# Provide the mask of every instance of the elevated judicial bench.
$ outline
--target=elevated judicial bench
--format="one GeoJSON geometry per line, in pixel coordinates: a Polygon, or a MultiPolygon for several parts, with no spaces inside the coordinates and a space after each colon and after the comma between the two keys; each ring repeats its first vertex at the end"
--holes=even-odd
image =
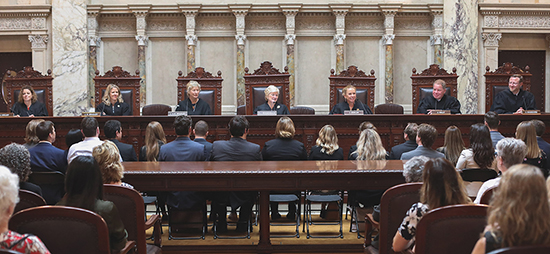
{"type": "Polygon", "coordinates": [[[189,190],[202,191],[260,191],[260,240],[258,245],[234,246],[227,245],[167,246],[166,250],[183,251],[203,250],[210,251],[244,250],[259,253],[307,251],[312,252],[340,252],[347,250],[362,251],[362,243],[343,245],[333,244],[311,245],[271,245],[269,231],[269,190],[341,189],[348,190],[373,189],[385,189],[405,182],[402,173],[402,160],[395,161],[289,161],[211,162],[124,162],[125,172],[124,181],[133,185],[137,190],[144,191],[156,190],[161,191],[189,190]]]}

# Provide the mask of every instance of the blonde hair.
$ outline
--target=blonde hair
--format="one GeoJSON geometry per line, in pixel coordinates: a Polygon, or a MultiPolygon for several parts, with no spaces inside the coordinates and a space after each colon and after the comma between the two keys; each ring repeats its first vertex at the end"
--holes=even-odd
{"type": "Polygon", "coordinates": [[[516,132],[516,138],[521,140],[525,143],[527,147],[527,151],[526,158],[535,158],[540,157],[541,153],[536,137],[536,131],[535,127],[531,121],[524,121],[517,125],[516,132]]]}
{"type": "Polygon", "coordinates": [[[39,142],[40,140],[37,135],[36,132],[36,128],[40,123],[46,121],[43,119],[35,119],[30,121],[29,121],[26,127],[25,134],[26,135],[24,139],[26,143],[30,144],[34,144],[39,142]]]}
{"type": "Polygon", "coordinates": [[[293,138],[295,134],[295,129],[293,121],[288,117],[284,116],[286,117],[281,117],[278,121],[276,127],[275,134],[277,138],[293,138]]]}
{"type": "Polygon", "coordinates": [[[456,126],[453,125],[448,127],[445,132],[444,143],[445,152],[445,157],[455,165],[456,165],[461,153],[465,149],[465,146],[460,129],[456,126]]]}
{"type": "Polygon", "coordinates": [[[386,151],[382,144],[379,134],[375,130],[371,129],[366,129],[361,132],[359,139],[356,144],[358,149],[351,154],[357,154],[357,160],[386,160],[386,151]]]}
{"type": "Polygon", "coordinates": [[[27,89],[28,90],[30,91],[32,96],[31,101],[31,103],[35,103],[38,100],[37,95],[33,88],[31,86],[27,85],[21,88],[19,93],[18,100],[19,103],[24,103],[23,94],[23,90],[27,89]]]}
{"type": "Polygon", "coordinates": [[[186,91],[188,96],[189,96],[189,92],[193,89],[191,88],[198,87],[200,92],[201,88],[201,85],[196,81],[193,80],[189,81],[186,85],[186,89],[187,87],[186,91]]]}
{"type": "Polygon", "coordinates": [[[94,147],[92,155],[97,162],[100,168],[104,185],[105,184],[110,184],[117,183],[122,180],[124,168],[120,162],[120,156],[119,151],[117,147],[113,142],[109,141],[104,141],[101,145],[94,147]]]}
{"type": "Polygon", "coordinates": [[[348,85],[342,89],[342,97],[343,95],[345,99],[345,96],[344,95],[346,94],[347,90],[352,89],[356,90],[357,91],[355,86],[351,85],[348,85]]]}
{"type": "Polygon", "coordinates": [[[275,92],[279,94],[280,93],[279,89],[275,86],[273,85],[268,86],[264,91],[265,97],[266,102],[268,99],[268,97],[270,93],[274,93],[275,92]]]}
{"type": "Polygon", "coordinates": [[[162,125],[158,121],[153,121],[148,124],[146,130],[145,137],[146,157],[147,161],[157,161],[158,156],[160,149],[159,141],[166,143],[165,133],[164,133],[162,125]]]}
{"type": "Polygon", "coordinates": [[[328,155],[332,155],[339,147],[338,142],[338,138],[335,130],[333,126],[331,125],[324,125],[319,132],[319,136],[316,141],[316,145],[320,147],[321,147],[321,152],[326,154],[328,155]]]}
{"type": "Polygon", "coordinates": [[[536,245],[550,245],[550,220],[547,218],[550,213],[550,207],[548,199],[548,193],[543,174],[539,168],[528,164],[520,164],[510,167],[500,180],[499,186],[495,191],[488,210],[488,225],[491,227],[490,232],[494,236],[502,239],[500,247],[536,245]]]}
{"type": "Polygon", "coordinates": [[[107,106],[111,106],[110,97],[110,93],[113,88],[118,90],[119,94],[118,99],[117,97],[117,102],[122,103],[124,102],[119,86],[118,86],[114,84],[109,84],[106,89],[102,98],[102,102],[107,106]]]}

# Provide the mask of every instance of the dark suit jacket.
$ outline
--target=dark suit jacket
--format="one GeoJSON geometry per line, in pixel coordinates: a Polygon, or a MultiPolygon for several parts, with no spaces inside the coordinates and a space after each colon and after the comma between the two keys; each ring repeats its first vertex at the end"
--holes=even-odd
{"type": "Polygon", "coordinates": [[[310,152],[308,159],[311,160],[344,160],[343,149],[340,147],[331,155],[321,152],[321,147],[317,146],[313,146],[310,152]]]}
{"type": "Polygon", "coordinates": [[[413,158],[413,157],[423,155],[429,158],[445,158],[445,155],[430,148],[427,148],[423,146],[418,146],[416,149],[409,152],[403,153],[400,159],[403,160],[407,160],[413,158]]]}
{"type": "Polygon", "coordinates": [[[40,142],[35,146],[29,149],[30,157],[31,171],[36,172],[52,172],[57,171],[65,173],[67,168],[67,160],[65,155],[65,151],[55,147],[49,142],[40,142]]]}
{"type": "Polygon", "coordinates": [[[302,142],[289,138],[278,138],[266,142],[262,150],[262,156],[263,160],[268,161],[296,160],[307,160],[307,152],[302,142]]]}
{"type": "Polygon", "coordinates": [[[205,150],[204,145],[200,144],[189,139],[189,137],[179,137],[175,139],[175,140],[164,145],[160,148],[159,157],[159,161],[206,161],[206,154],[205,150]]]}
{"type": "Polygon", "coordinates": [[[415,142],[411,140],[407,140],[407,141],[401,144],[392,147],[389,155],[389,159],[392,160],[398,160],[400,159],[402,154],[416,149],[418,146],[415,142]]]}
{"type": "Polygon", "coordinates": [[[213,144],[211,158],[212,161],[258,161],[262,160],[262,157],[259,145],[249,142],[242,138],[238,137],[233,137],[227,141],[224,140],[216,141],[213,144]]]}
{"type": "Polygon", "coordinates": [[[132,145],[123,143],[116,139],[111,139],[110,141],[114,143],[117,147],[119,150],[121,157],[123,161],[137,161],[137,156],[134,149],[132,145]]]}
{"type": "Polygon", "coordinates": [[[547,142],[542,138],[537,136],[537,141],[539,148],[545,152],[547,156],[550,155],[550,144],[547,142]]]}
{"type": "Polygon", "coordinates": [[[195,138],[194,141],[200,144],[204,145],[205,153],[207,159],[209,159],[211,155],[212,147],[212,143],[211,143],[206,140],[202,138],[195,138]]]}

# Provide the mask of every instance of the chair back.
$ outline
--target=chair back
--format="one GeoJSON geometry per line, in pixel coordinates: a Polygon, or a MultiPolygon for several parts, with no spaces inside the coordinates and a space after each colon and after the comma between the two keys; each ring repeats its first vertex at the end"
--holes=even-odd
{"type": "Polygon", "coordinates": [[[52,205],[56,204],[64,195],[65,193],[64,187],[65,175],[58,171],[50,171],[46,172],[32,172],[29,177],[28,181],[35,184],[39,186],[42,190],[43,197],[47,204],[52,205]]]}
{"type": "Polygon", "coordinates": [[[37,95],[37,100],[45,104],[49,116],[53,116],[53,107],[52,84],[53,77],[51,75],[52,71],[48,70],[46,75],[34,70],[32,66],[28,66],[18,72],[8,70],[4,85],[5,93],[5,99],[7,103],[8,110],[18,101],[19,93],[22,87],[27,85],[31,86],[37,95]]]}
{"type": "Polygon", "coordinates": [[[104,199],[113,202],[116,206],[128,234],[128,241],[132,240],[136,242],[138,254],[146,254],[147,252],[145,229],[145,214],[143,198],[136,190],[116,185],[106,184],[104,186],[104,199]]]}
{"type": "Polygon", "coordinates": [[[185,76],[183,76],[183,72],[179,70],[177,79],[178,100],[176,104],[183,100],[187,99],[187,83],[192,80],[196,81],[200,84],[201,88],[199,96],[200,99],[208,103],[211,109],[212,114],[217,115],[221,115],[222,95],[222,86],[223,78],[221,77],[222,73],[221,71],[217,71],[217,76],[213,76],[212,73],[208,72],[202,67],[197,67],[194,71],[189,73],[185,76]]]}
{"type": "Polygon", "coordinates": [[[386,190],[381,199],[380,210],[380,217],[379,250],[381,254],[395,253],[392,249],[393,238],[406,213],[411,207],[415,203],[419,202],[420,198],[419,192],[422,185],[422,183],[407,183],[398,185],[386,190]]]}
{"type": "Polygon", "coordinates": [[[17,232],[21,234],[32,234],[41,239],[51,253],[62,254],[76,253],[83,254],[109,254],[110,252],[108,227],[102,217],[95,213],[84,209],[72,207],[58,206],[43,206],[27,209],[19,212],[12,216],[9,223],[9,229],[17,232]]]}
{"type": "Polygon", "coordinates": [[[336,75],[334,69],[331,69],[331,75],[329,76],[330,84],[330,95],[329,110],[333,108],[337,104],[345,100],[342,93],[342,89],[348,85],[352,85],[356,87],[356,99],[367,105],[370,109],[374,109],[374,101],[375,81],[374,70],[370,70],[370,76],[356,66],[351,65],[347,69],[342,71],[336,75]]]}
{"type": "Polygon", "coordinates": [[[429,254],[434,253],[445,253],[449,254],[470,253],[474,247],[485,227],[487,223],[486,219],[488,206],[484,205],[477,205],[468,204],[464,205],[455,205],[442,207],[434,209],[424,215],[417,226],[416,235],[416,244],[415,249],[417,253],[429,254]]]}
{"type": "Polygon", "coordinates": [[[384,103],[386,104],[381,104],[377,105],[374,109],[374,113],[377,114],[403,114],[404,112],[404,107],[398,104],[388,103],[384,103]]]}
{"type": "Polygon", "coordinates": [[[461,174],[463,180],[465,181],[472,182],[476,181],[480,182],[484,182],[491,179],[495,178],[499,175],[498,174],[495,170],[491,169],[486,169],[473,168],[469,169],[463,169],[460,174],[461,174]]]}
{"type": "Polygon", "coordinates": [[[482,195],[480,200],[480,204],[484,204],[489,205],[491,199],[494,193],[494,191],[499,187],[497,186],[490,188],[485,191],[482,195]]]}
{"type": "MultiPolygon", "coordinates": [[[[515,74],[519,74],[523,76],[523,85],[522,89],[527,91],[531,91],[531,79],[532,75],[529,71],[529,66],[525,66],[525,71],[509,62],[507,62],[500,66],[494,71],[491,71],[489,66],[486,67],[485,79],[486,97],[486,112],[490,111],[492,105],[495,97],[499,92],[509,89],[508,84],[509,77],[515,74]]],[[[535,95],[536,99],[535,101],[539,101],[540,98],[544,102],[544,94],[540,95],[535,95]]]]}
{"type": "Polygon", "coordinates": [[[19,201],[16,205],[14,210],[14,214],[22,210],[29,208],[46,205],[46,201],[39,195],[33,192],[19,189],[19,201]]]}
{"type": "Polygon", "coordinates": [[[311,108],[312,107],[300,106],[290,107],[290,114],[299,114],[303,115],[305,114],[310,115],[314,115],[315,113],[315,109],[311,108]]]}
{"type": "Polygon", "coordinates": [[[290,109],[290,103],[289,80],[290,75],[288,72],[288,67],[284,66],[284,73],[282,73],[277,69],[273,67],[272,63],[268,61],[265,61],[260,64],[260,68],[256,69],[251,75],[247,66],[245,69],[245,74],[244,78],[245,82],[246,114],[248,115],[252,115],[255,108],[260,105],[266,102],[264,90],[269,86],[273,85],[279,89],[278,103],[286,105],[287,108],[290,109]]]}
{"type": "Polygon", "coordinates": [[[168,115],[168,112],[171,111],[171,107],[167,105],[163,104],[149,104],[151,105],[147,105],[142,108],[142,114],[143,116],[148,115],[164,115],[164,116],[168,115]]]}
{"type": "Polygon", "coordinates": [[[445,94],[449,96],[457,97],[457,80],[458,76],[456,73],[456,68],[452,68],[452,73],[448,73],[445,69],[441,68],[436,64],[432,64],[428,68],[424,70],[418,75],[416,68],[412,68],[412,74],[411,78],[412,82],[412,88],[413,114],[417,114],[417,109],[420,102],[425,96],[432,94],[433,86],[434,81],[441,79],[445,81],[447,89],[445,94]]]}
{"type": "Polygon", "coordinates": [[[532,254],[546,254],[550,253],[550,246],[518,246],[516,247],[511,247],[503,248],[489,252],[488,254],[523,254],[527,253],[532,254]]]}
{"type": "Polygon", "coordinates": [[[141,78],[139,75],[139,70],[136,70],[136,75],[132,75],[128,72],[124,70],[119,66],[114,66],[111,70],[107,71],[103,76],[99,75],[99,71],[97,69],[95,73],[96,77],[94,78],[95,84],[95,104],[96,106],[100,104],[102,100],[103,96],[108,85],[113,84],[117,85],[120,89],[123,100],[129,105],[132,110],[132,115],[140,115],[141,95],[141,78]]]}

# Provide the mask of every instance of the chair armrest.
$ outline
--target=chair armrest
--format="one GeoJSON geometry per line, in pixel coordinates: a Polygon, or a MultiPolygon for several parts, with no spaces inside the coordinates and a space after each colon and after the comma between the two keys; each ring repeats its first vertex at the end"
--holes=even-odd
{"type": "Polygon", "coordinates": [[[365,248],[370,245],[371,245],[371,237],[374,230],[379,228],[379,223],[373,220],[372,214],[366,214],[365,217],[365,235],[364,246],[365,248]]]}
{"type": "Polygon", "coordinates": [[[114,253],[117,254],[123,254],[132,253],[136,253],[136,242],[134,241],[127,241],[127,242],[124,248],[118,252],[114,253]]]}
{"type": "Polygon", "coordinates": [[[145,230],[147,230],[152,227],[154,227],[153,229],[153,233],[154,245],[158,246],[159,248],[161,245],[161,219],[160,215],[154,214],[156,215],[151,215],[147,221],[145,223],[145,230]]]}

